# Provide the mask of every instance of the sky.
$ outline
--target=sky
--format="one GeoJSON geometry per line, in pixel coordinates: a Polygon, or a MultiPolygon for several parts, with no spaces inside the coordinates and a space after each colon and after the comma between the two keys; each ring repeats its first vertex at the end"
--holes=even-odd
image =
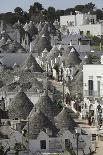
{"type": "Polygon", "coordinates": [[[94,3],[95,5],[96,3],[96,7],[99,8],[103,8],[103,0],[0,0],[0,13],[7,12],[13,12],[13,11],[17,6],[21,7],[24,11],[28,11],[28,10],[30,6],[31,5],[35,2],[38,2],[42,4],[44,8],[49,8],[47,7],[52,6],[56,8],[57,9],[64,9],[68,8],[73,7],[76,5],[82,4],[86,4],[90,2],[94,3]]]}

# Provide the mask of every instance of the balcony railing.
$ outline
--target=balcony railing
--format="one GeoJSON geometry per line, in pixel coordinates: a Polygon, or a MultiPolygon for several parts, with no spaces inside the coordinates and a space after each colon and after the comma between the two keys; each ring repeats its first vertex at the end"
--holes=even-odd
{"type": "Polygon", "coordinates": [[[90,90],[84,90],[83,93],[84,97],[100,97],[100,93],[98,91],[90,90]]]}

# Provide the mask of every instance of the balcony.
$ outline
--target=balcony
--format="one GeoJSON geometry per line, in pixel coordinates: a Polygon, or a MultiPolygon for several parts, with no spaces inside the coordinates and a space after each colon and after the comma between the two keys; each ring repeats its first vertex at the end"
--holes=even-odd
{"type": "Polygon", "coordinates": [[[98,91],[90,90],[84,90],[83,93],[84,97],[100,97],[100,93],[98,91]]]}

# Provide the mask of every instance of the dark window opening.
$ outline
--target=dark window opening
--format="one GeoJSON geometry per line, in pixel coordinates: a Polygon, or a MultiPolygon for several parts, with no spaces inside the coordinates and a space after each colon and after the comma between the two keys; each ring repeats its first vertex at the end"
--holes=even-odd
{"type": "Polygon", "coordinates": [[[65,146],[68,145],[68,139],[65,139],[65,146]]]}
{"type": "Polygon", "coordinates": [[[90,35],[90,31],[87,31],[87,35],[90,35]]]}
{"type": "Polygon", "coordinates": [[[100,96],[100,81],[97,81],[97,86],[98,92],[98,96],[100,96]]]}
{"type": "Polygon", "coordinates": [[[83,35],[83,31],[80,31],[80,35],[83,35]]]}
{"type": "Polygon", "coordinates": [[[41,139],[40,144],[41,149],[46,149],[46,140],[42,140],[41,139]]]}
{"type": "Polygon", "coordinates": [[[89,92],[89,96],[92,96],[93,94],[93,80],[89,80],[88,83],[89,92]]]}

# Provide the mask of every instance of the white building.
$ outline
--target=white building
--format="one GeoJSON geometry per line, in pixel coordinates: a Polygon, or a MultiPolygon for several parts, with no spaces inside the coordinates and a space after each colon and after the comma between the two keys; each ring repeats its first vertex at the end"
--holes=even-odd
{"type": "Polygon", "coordinates": [[[60,18],[60,23],[61,29],[66,26],[66,27],[69,31],[70,33],[74,33],[89,34],[97,36],[102,35],[103,35],[103,23],[97,22],[96,15],[91,15],[90,13],[86,14],[83,14],[79,12],[76,12],[76,15],[72,15],[62,16],[60,18]]]}
{"type": "Polygon", "coordinates": [[[84,65],[83,68],[83,90],[84,100],[84,104],[82,111],[82,116],[84,116],[85,117],[87,113],[92,115],[93,117],[94,115],[95,123],[97,126],[98,124],[98,118],[100,114],[101,113],[101,118],[103,118],[103,65],[101,64],[94,64],[90,65],[84,65]],[[102,112],[99,111],[98,106],[100,106],[101,111],[102,112]]]}
{"type": "Polygon", "coordinates": [[[98,64],[94,65],[95,64],[91,65],[84,65],[83,68],[83,86],[84,94],[84,98],[87,97],[91,97],[91,96],[95,98],[102,97],[103,97],[103,66],[102,64],[98,64]]]}

